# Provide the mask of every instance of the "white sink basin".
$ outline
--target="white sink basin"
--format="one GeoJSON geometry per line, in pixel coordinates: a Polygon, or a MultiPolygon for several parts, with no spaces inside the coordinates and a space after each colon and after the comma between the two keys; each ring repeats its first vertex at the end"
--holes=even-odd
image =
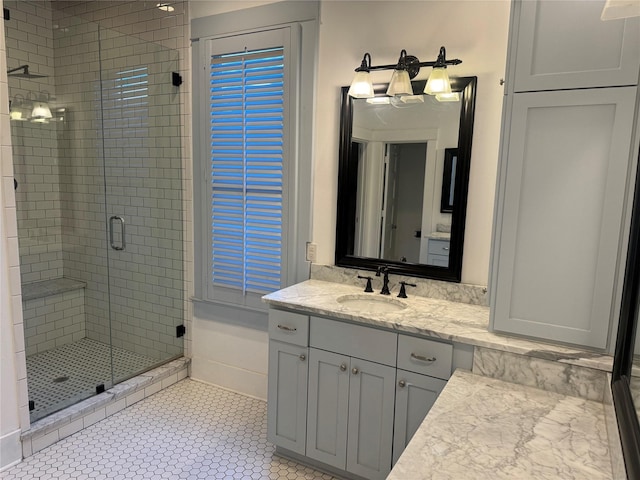
{"type": "Polygon", "coordinates": [[[344,295],[337,298],[337,302],[348,309],[355,312],[372,313],[389,313],[396,312],[406,309],[407,305],[399,300],[372,293],[369,295],[344,295]]]}

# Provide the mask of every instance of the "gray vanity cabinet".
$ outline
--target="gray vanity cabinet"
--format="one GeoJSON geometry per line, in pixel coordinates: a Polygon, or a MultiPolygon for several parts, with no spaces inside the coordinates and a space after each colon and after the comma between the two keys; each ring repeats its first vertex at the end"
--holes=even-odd
{"type": "Polygon", "coordinates": [[[389,332],[317,317],[310,317],[310,363],[307,437],[307,456],[368,479],[384,479],[390,473],[392,456],[397,334],[389,332]]]}
{"type": "Polygon", "coordinates": [[[449,257],[450,241],[447,239],[436,239],[430,238],[428,241],[428,245],[427,264],[445,267],[449,266],[449,257]]]}
{"type": "Polygon", "coordinates": [[[362,325],[275,309],[269,309],[268,439],[276,445],[280,453],[301,460],[308,459],[334,468],[352,478],[381,479],[385,478],[435,401],[453,370],[454,358],[458,367],[471,369],[472,350],[459,345],[457,358],[452,344],[362,325]]]}
{"type": "Polygon", "coordinates": [[[269,354],[268,423],[267,428],[269,441],[301,455],[305,454],[307,412],[308,352],[307,348],[271,340],[269,344],[269,354]]]}
{"type": "Polygon", "coordinates": [[[628,227],[624,211],[630,196],[628,186],[637,158],[633,127],[640,59],[640,18],[602,22],[599,15],[605,2],[537,1],[514,2],[512,12],[503,129],[496,200],[490,290],[491,326],[494,330],[606,350],[611,323],[617,316],[619,297],[616,288],[621,239],[628,227]]]}
{"type": "Polygon", "coordinates": [[[307,415],[308,357],[308,316],[277,310],[269,310],[269,343],[268,388],[268,416],[267,427],[268,439],[273,443],[301,455],[305,454],[307,415]]]}
{"type": "Polygon", "coordinates": [[[513,2],[514,17],[510,41],[510,48],[516,58],[513,80],[515,92],[637,85],[640,63],[640,18],[603,21],[599,18],[606,0],[575,1],[527,0],[513,2]]]}
{"type": "Polygon", "coordinates": [[[394,466],[400,456],[433,405],[446,384],[447,381],[403,370],[397,370],[396,396],[394,431],[393,462],[394,466]]]}
{"type": "Polygon", "coordinates": [[[342,470],[370,479],[383,479],[390,473],[393,430],[395,368],[327,351],[310,348],[310,362],[307,440],[307,456],[342,470]]]}

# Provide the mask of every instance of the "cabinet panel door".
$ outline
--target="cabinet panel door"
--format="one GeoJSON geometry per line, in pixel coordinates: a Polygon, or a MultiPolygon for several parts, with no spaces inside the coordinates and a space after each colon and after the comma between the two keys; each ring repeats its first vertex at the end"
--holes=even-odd
{"type": "Polygon", "coordinates": [[[305,453],[307,406],[307,390],[308,364],[306,360],[308,353],[307,348],[271,340],[269,344],[268,389],[268,418],[267,431],[269,441],[277,445],[303,455],[305,453]]]}
{"type": "Polygon", "coordinates": [[[613,301],[618,248],[629,168],[631,140],[636,87],[555,92],[522,93],[514,95],[509,145],[501,160],[506,163],[506,175],[498,198],[496,231],[500,233],[497,250],[493,254],[492,325],[495,330],[605,349],[613,301]]]}
{"type": "Polygon", "coordinates": [[[347,471],[369,479],[384,479],[390,473],[392,448],[394,403],[395,399],[395,368],[355,358],[352,358],[350,383],[347,458],[347,471]]]}
{"type": "Polygon", "coordinates": [[[340,469],[344,470],[346,466],[347,432],[347,422],[349,395],[349,385],[350,359],[346,356],[321,350],[309,348],[309,385],[307,439],[306,455],[309,457],[340,469]]]}
{"type": "Polygon", "coordinates": [[[516,24],[517,38],[512,40],[516,45],[516,58],[514,92],[632,85],[637,84],[640,61],[640,18],[601,21],[600,16],[606,0],[580,1],[527,0],[515,3],[521,10],[516,24]]]}
{"type": "Polygon", "coordinates": [[[398,369],[397,373],[394,430],[393,464],[395,464],[441,392],[446,385],[446,381],[431,377],[398,369]]]}

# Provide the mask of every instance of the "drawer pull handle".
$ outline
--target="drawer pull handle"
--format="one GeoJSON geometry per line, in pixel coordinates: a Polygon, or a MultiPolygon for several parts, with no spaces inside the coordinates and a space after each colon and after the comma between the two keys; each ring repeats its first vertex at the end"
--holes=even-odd
{"type": "Polygon", "coordinates": [[[340,370],[344,372],[344,370],[345,372],[347,368],[346,364],[341,364],[339,368],[340,368],[340,370]]]}
{"type": "Polygon", "coordinates": [[[352,373],[355,375],[357,375],[359,372],[358,368],[354,367],[352,370],[352,373]]]}
{"type": "Polygon", "coordinates": [[[406,382],[404,380],[400,380],[398,383],[399,387],[404,388],[406,386],[406,382]]]}
{"type": "Polygon", "coordinates": [[[411,358],[421,361],[425,362],[432,363],[436,361],[436,357],[429,357],[431,358],[421,355],[413,353],[410,354],[411,358]]]}
{"type": "Polygon", "coordinates": [[[449,249],[449,247],[443,247],[444,252],[445,251],[448,251],[449,249]]]}
{"type": "Polygon", "coordinates": [[[290,332],[294,332],[298,329],[294,327],[289,327],[285,325],[282,325],[278,324],[277,327],[282,330],[290,332]]]}
{"type": "Polygon", "coordinates": [[[306,359],[306,355],[304,354],[300,354],[299,358],[301,361],[305,361],[306,359]]]}

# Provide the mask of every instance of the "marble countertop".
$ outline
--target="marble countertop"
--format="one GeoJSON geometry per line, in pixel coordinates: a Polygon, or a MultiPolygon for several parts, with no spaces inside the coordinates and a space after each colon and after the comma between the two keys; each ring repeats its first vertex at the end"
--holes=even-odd
{"type": "Polygon", "coordinates": [[[428,235],[428,238],[436,240],[450,240],[450,236],[451,234],[447,232],[433,232],[428,235]]]}
{"type": "Polygon", "coordinates": [[[408,299],[397,299],[393,293],[394,300],[401,301],[408,306],[403,310],[390,313],[376,313],[351,310],[338,302],[337,298],[343,295],[380,295],[376,293],[365,294],[362,287],[318,280],[308,280],[264,296],[263,300],[272,307],[288,308],[313,314],[328,316],[354,322],[456,342],[478,346],[600,370],[611,371],[612,363],[611,356],[567,346],[556,345],[504,335],[488,331],[489,307],[474,305],[412,295],[408,288],[408,299]]]}
{"type": "Polygon", "coordinates": [[[386,480],[424,480],[428,479],[451,480],[545,479],[554,480],[610,480],[612,475],[603,404],[476,375],[458,369],[451,378],[386,480]]]}

